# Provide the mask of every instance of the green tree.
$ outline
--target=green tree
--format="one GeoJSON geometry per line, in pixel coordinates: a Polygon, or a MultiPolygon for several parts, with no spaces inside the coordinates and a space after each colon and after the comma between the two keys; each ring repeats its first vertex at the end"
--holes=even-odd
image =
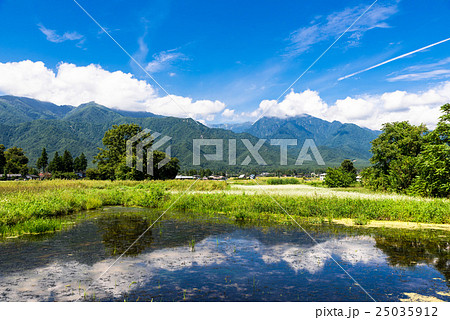
{"type": "Polygon", "coordinates": [[[71,154],[68,150],[65,150],[62,159],[62,163],[63,169],[62,171],[66,173],[75,171],[74,170],[74,162],[73,158],[71,154]]]}
{"type": "Polygon", "coordinates": [[[38,159],[36,165],[38,169],[42,169],[42,172],[44,172],[48,165],[48,155],[46,151],[46,148],[43,148],[41,156],[38,159]]]}
{"type": "Polygon", "coordinates": [[[98,170],[99,169],[90,168],[86,170],[86,177],[91,180],[99,180],[101,179],[100,174],[98,170]]]}
{"type": "Polygon", "coordinates": [[[393,191],[404,192],[410,187],[418,173],[417,168],[418,155],[419,155],[425,142],[424,138],[424,134],[427,130],[426,125],[415,126],[406,121],[400,122],[388,123],[383,125],[382,132],[379,137],[372,141],[372,146],[371,150],[373,157],[369,160],[375,165],[371,168],[364,171],[362,175],[364,184],[375,189],[384,189],[393,191]]]}
{"type": "Polygon", "coordinates": [[[355,179],[354,175],[351,173],[347,172],[340,167],[336,167],[338,168],[328,168],[326,172],[326,175],[324,181],[325,185],[332,188],[337,187],[348,187],[352,185],[353,182],[354,184],[355,179]]]}
{"type": "Polygon", "coordinates": [[[61,172],[63,172],[64,168],[63,161],[62,157],[59,156],[58,152],[55,152],[54,158],[52,160],[49,164],[48,167],[48,171],[52,173],[61,172]]]}
{"type": "Polygon", "coordinates": [[[411,192],[425,196],[438,197],[450,197],[450,104],[446,104],[441,107],[442,114],[435,130],[425,136],[425,143],[418,158],[418,163],[417,168],[418,172],[418,176],[412,188],[411,192]]]}
{"type": "Polygon", "coordinates": [[[432,144],[425,146],[419,158],[418,165],[418,176],[411,188],[411,192],[419,195],[433,197],[450,197],[450,146],[446,144],[442,144],[436,145],[432,144]]]}
{"type": "Polygon", "coordinates": [[[345,159],[341,164],[341,168],[346,172],[354,175],[356,180],[357,169],[354,166],[353,162],[351,160],[345,159]]]}
{"type": "Polygon", "coordinates": [[[446,104],[441,107],[442,115],[439,119],[438,125],[437,125],[436,129],[426,136],[427,142],[435,144],[443,144],[450,145],[450,104],[446,104]]]}
{"type": "Polygon", "coordinates": [[[166,153],[159,151],[153,151],[153,174],[152,179],[160,180],[173,179],[175,178],[180,168],[179,164],[179,160],[176,158],[171,158],[168,163],[158,169],[158,164],[166,157],[166,153]]]}
{"type": "MultiPolygon", "coordinates": [[[[197,175],[198,173],[196,169],[190,169],[187,173],[187,175],[192,176],[197,175]]],[[[203,173],[203,169],[201,169],[199,174],[203,176],[204,176],[203,173]]]]}
{"type": "MultiPolygon", "coordinates": [[[[154,165],[153,172],[153,176],[146,175],[147,169],[145,163],[147,161],[143,161],[143,172],[139,171],[134,168],[129,168],[126,163],[126,142],[143,130],[137,124],[125,124],[121,125],[114,125],[113,128],[106,132],[102,141],[105,147],[102,149],[99,148],[99,154],[94,158],[94,162],[97,163],[97,171],[95,175],[90,172],[93,176],[98,176],[102,179],[129,179],[133,180],[152,179],[167,179],[174,178],[179,169],[178,159],[172,157],[167,164],[158,169],[158,164],[167,155],[159,151],[153,151],[153,161],[154,165]]],[[[140,137],[140,141],[149,138],[151,134],[147,134],[140,137]]],[[[143,159],[147,159],[147,154],[145,150],[143,152],[143,159]]],[[[136,154],[136,148],[134,145],[132,149],[134,155],[136,154]]],[[[152,143],[146,144],[146,150],[150,147],[152,143]]],[[[136,163],[136,156],[133,155],[134,163],[136,163]]]]}
{"type": "Polygon", "coordinates": [[[88,164],[86,156],[85,156],[83,152],[80,156],[75,158],[74,163],[74,170],[77,172],[82,172],[86,171],[87,165],[88,164]]]}
{"type": "Polygon", "coordinates": [[[341,163],[340,167],[334,168],[328,168],[326,172],[324,183],[329,187],[348,187],[353,184],[356,180],[356,174],[357,170],[354,166],[352,161],[346,159],[341,163]]]}
{"type": "Polygon", "coordinates": [[[2,144],[0,144],[0,173],[3,173],[6,163],[6,158],[4,153],[5,151],[5,146],[2,144]]]}
{"type": "Polygon", "coordinates": [[[99,152],[97,156],[94,157],[94,163],[97,163],[98,173],[102,179],[107,179],[114,180],[116,168],[118,168],[122,162],[123,163],[126,156],[126,141],[132,138],[142,130],[140,126],[136,124],[124,124],[120,125],[113,125],[113,128],[105,132],[105,134],[102,140],[104,148],[99,148],[99,152]]]}
{"type": "Polygon", "coordinates": [[[8,149],[4,152],[5,160],[6,158],[5,171],[6,173],[15,174],[20,174],[25,175],[28,173],[28,169],[27,165],[29,160],[26,156],[22,148],[14,147],[8,149]]]}

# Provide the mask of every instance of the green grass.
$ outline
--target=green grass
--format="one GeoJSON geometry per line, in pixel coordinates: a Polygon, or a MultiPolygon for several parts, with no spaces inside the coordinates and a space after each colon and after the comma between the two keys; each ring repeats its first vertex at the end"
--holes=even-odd
{"type": "Polygon", "coordinates": [[[266,180],[268,185],[274,185],[291,184],[299,184],[300,182],[301,181],[297,178],[270,178],[266,180]]]}
{"type": "MultiPolygon", "coordinates": [[[[0,182],[0,236],[11,236],[29,233],[39,233],[58,230],[66,223],[57,219],[81,211],[95,209],[105,206],[113,206],[117,205],[156,208],[164,205],[164,201],[169,200],[168,190],[186,190],[194,181],[148,181],[144,182],[122,181],[111,182],[107,181],[63,181],[54,180],[50,181],[10,182],[0,182]]],[[[227,188],[227,183],[219,181],[202,181],[201,185],[197,183],[191,189],[204,191],[223,190],[227,188]]]]}
{"type": "Polygon", "coordinates": [[[390,199],[375,199],[328,197],[294,196],[285,196],[273,195],[274,201],[271,197],[259,195],[215,193],[209,194],[187,194],[177,201],[172,207],[172,209],[208,213],[221,213],[233,217],[237,220],[248,220],[267,219],[273,221],[285,221],[290,220],[290,215],[296,218],[312,218],[322,221],[341,218],[348,218],[357,219],[358,224],[366,224],[371,220],[400,221],[446,224],[450,223],[450,201],[438,199],[430,201],[421,201],[390,199]],[[282,208],[286,210],[289,214],[288,216],[282,208]]]}
{"type": "MultiPolygon", "coordinates": [[[[194,181],[153,181],[141,182],[119,181],[114,182],[104,181],[35,181],[31,182],[8,182],[0,183],[0,236],[12,236],[30,233],[39,233],[55,231],[71,225],[75,218],[67,217],[74,213],[109,206],[143,207],[161,209],[166,209],[180,196],[179,192],[174,193],[169,191],[179,191],[187,189],[194,181]]],[[[296,219],[306,218],[321,222],[329,221],[340,218],[355,218],[355,223],[363,225],[372,220],[401,221],[450,224],[450,201],[443,199],[429,199],[422,201],[392,198],[368,198],[303,196],[273,195],[274,199],[291,215],[296,219]]],[[[239,194],[227,193],[228,186],[226,182],[206,181],[199,181],[192,187],[192,191],[216,191],[209,193],[186,193],[170,209],[185,212],[194,212],[202,214],[225,215],[237,221],[251,221],[262,220],[283,223],[287,223],[291,219],[270,196],[265,195],[239,194]]]]}

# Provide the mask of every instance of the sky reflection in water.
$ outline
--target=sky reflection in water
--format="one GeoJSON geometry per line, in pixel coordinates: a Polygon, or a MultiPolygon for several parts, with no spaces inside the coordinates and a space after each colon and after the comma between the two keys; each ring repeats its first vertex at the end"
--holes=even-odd
{"type": "Polygon", "coordinates": [[[449,234],[444,232],[367,230],[337,226],[306,226],[324,250],[310,240],[302,231],[291,226],[255,226],[221,222],[212,223],[196,219],[190,221],[164,220],[152,230],[98,282],[84,295],[84,291],[151,223],[153,215],[124,215],[119,212],[140,210],[110,208],[111,213],[81,223],[72,229],[51,235],[13,239],[0,243],[0,301],[72,301],[83,295],[82,300],[123,301],[341,301],[369,301],[368,296],[328,257],[329,253],[378,301],[399,301],[407,291],[435,297],[449,302],[449,297],[436,294],[436,292],[448,292],[449,258],[449,234]]]}

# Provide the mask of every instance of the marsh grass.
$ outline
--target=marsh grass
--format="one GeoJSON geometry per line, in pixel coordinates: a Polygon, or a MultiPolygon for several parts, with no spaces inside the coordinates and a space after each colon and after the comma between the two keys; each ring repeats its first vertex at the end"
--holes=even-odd
{"type": "Polygon", "coordinates": [[[100,183],[88,181],[72,184],[65,181],[51,181],[40,184],[33,182],[28,185],[19,183],[15,192],[12,191],[12,185],[8,183],[6,187],[7,191],[2,190],[4,185],[0,185],[0,219],[0,235],[11,236],[29,233],[41,233],[63,229],[65,224],[60,218],[81,211],[95,209],[105,206],[113,206],[117,205],[156,208],[165,200],[166,193],[160,184],[149,183],[145,184],[116,183],[104,182],[100,183]]]}
{"type": "Polygon", "coordinates": [[[291,184],[300,184],[301,182],[301,180],[297,178],[270,178],[266,180],[266,181],[268,185],[274,185],[291,184]]]}
{"type": "MultiPolygon", "coordinates": [[[[351,197],[272,194],[275,201],[270,197],[262,194],[229,193],[227,183],[223,181],[199,181],[193,186],[192,191],[215,191],[213,192],[194,192],[183,195],[170,209],[183,212],[192,212],[208,215],[224,215],[236,221],[256,221],[261,220],[284,224],[293,222],[276,201],[296,220],[307,218],[318,223],[324,223],[333,219],[346,218],[354,219],[356,224],[366,225],[370,220],[402,221],[446,224],[450,223],[450,201],[443,199],[428,199],[424,201],[405,198],[363,198],[351,197]]],[[[181,195],[170,191],[186,190],[194,181],[149,181],[143,182],[121,181],[112,182],[106,181],[54,181],[6,182],[0,183],[0,236],[15,236],[23,234],[51,232],[70,227],[70,223],[77,220],[71,215],[77,212],[111,206],[142,207],[160,209],[166,209],[181,195]]]]}
{"type": "MultiPolygon", "coordinates": [[[[450,202],[442,199],[436,199],[432,201],[418,201],[410,200],[353,198],[330,197],[292,196],[273,195],[274,199],[293,217],[307,217],[322,223],[333,219],[346,218],[356,219],[364,225],[371,220],[400,221],[446,224],[450,223],[450,202]]],[[[232,217],[236,220],[255,220],[262,219],[272,221],[286,221],[290,219],[277,203],[267,196],[246,194],[229,194],[225,193],[197,194],[187,194],[177,201],[172,208],[176,210],[182,210],[206,213],[220,213],[232,217]]]]}

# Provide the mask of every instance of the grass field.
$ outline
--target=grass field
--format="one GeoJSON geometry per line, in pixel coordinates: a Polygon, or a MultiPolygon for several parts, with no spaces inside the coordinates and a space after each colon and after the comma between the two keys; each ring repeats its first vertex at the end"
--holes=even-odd
{"type": "Polygon", "coordinates": [[[288,185],[271,185],[263,182],[239,184],[222,181],[198,181],[193,185],[193,181],[148,181],[144,182],[124,181],[76,181],[55,180],[51,181],[0,182],[0,235],[11,236],[27,233],[40,233],[58,230],[63,228],[75,219],[72,214],[78,212],[108,206],[133,206],[153,208],[163,210],[171,206],[171,210],[209,214],[222,214],[236,220],[266,220],[283,223],[290,222],[289,214],[296,219],[307,219],[319,222],[325,222],[343,218],[350,218],[360,225],[366,224],[371,220],[419,222],[425,223],[450,224],[450,201],[446,199],[429,199],[372,192],[362,188],[354,188],[349,191],[331,189],[302,184],[288,185]],[[190,187],[189,192],[181,193],[190,187]]]}

